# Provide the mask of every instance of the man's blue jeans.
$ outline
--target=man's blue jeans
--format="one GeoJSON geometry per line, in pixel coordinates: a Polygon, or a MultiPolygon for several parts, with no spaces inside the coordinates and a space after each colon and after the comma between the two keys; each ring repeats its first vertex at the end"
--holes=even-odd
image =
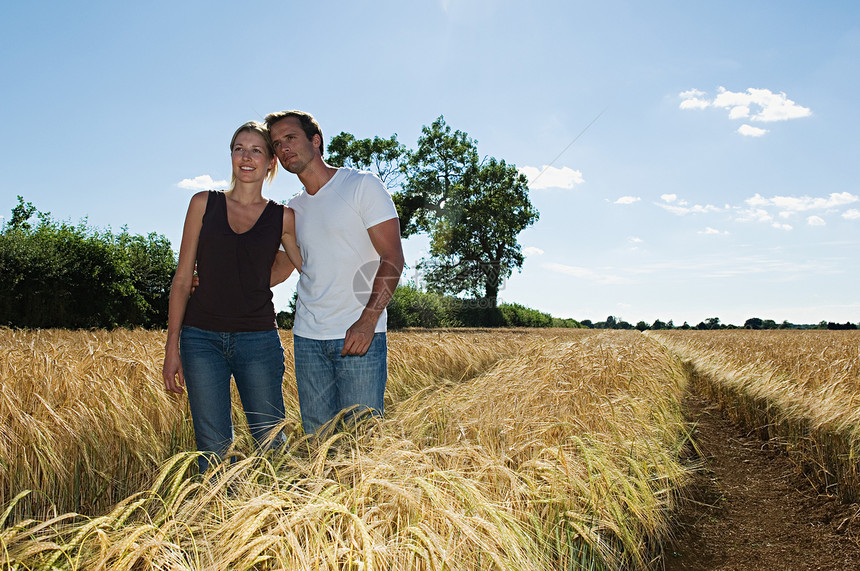
{"type": "Polygon", "coordinates": [[[231,413],[230,380],[232,375],[235,380],[251,433],[258,447],[265,443],[271,432],[285,417],[282,387],[284,371],[284,352],[277,330],[233,333],[215,332],[184,325],[180,337],[180,352],[198,451],[208,453],[200,457],[199,464],[201,473],[205,472],[214,456],[222,458],[233,442],[233,427],[231,413]]]}
{"type": "Polygon", "coordinates": [[[384,394],[387,378],[387,341],[385,333],[376,333],[366,354],[341,356],[345,339],[315,340],[294,335],[294,352],[297,386],[303,427],[306,434],[314,433],[343,410],[350,409],[351,415],[369,410],[372,414],[382,415],[384,411],[384,394]]]}

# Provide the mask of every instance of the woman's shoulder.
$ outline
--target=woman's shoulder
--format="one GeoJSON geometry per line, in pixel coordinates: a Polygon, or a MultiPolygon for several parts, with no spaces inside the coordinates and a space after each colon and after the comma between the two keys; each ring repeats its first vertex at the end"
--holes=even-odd
{"type": "Polygon", "coordinates": [[[200,191],[191,196],[190,203],[190,207],[205,207],[208,201],[210,191],[200,191]]]}
{"type": "Polygon", "coordinates": [[[203,190],[197,192],[192,196],[191,201],[201,201],[205,202],[214,197],[225,197],[225,191],[213,190],[203,190]]]}

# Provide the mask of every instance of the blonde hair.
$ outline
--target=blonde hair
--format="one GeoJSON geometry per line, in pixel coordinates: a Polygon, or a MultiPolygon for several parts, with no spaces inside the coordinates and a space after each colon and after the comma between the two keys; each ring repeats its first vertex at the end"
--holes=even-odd
{"type": "MultiPolygon", "coordinates": [[[[268,128],[262,123],[255,121],[249,121],[238,128],[234,133],[230,142],[229,148],[232,153],[236,139],[240,133],[245,132],[258,133],[264,140],[268,158],[271,160],[275,158],[275,153],[268,128]]],[[[267,172],[266,181],[271,184],[277,172],[277,161],[272,161],[274,166],[267,172]]],[[[234,173],[231,177],[231,188],[234,188],[236,180],[234,173]]]]}

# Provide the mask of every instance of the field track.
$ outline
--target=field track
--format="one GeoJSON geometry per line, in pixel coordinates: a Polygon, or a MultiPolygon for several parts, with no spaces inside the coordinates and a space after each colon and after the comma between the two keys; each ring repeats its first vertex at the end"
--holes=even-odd
{"type": "Polygon", "coordinates": [[[686,495],[688,499],[677,516],[674,539],[666,548],[665,571],[738,571],[779,569],[837,571],[860,568],[860,526],[857,521],[858,506],[843,503],[833,496],[819,494],[786,455],[772,444],[761,440],[756,433],[731,422],[715,403],[694,392],[687,399],[689,417],[696,425],[695,441],[701,452],[697,459],[702,465],[686,495]]]}
{"type": "Polygon", "coordinates": [[[688,416],[696,427],[694,436],[704,468],[698,471],[676,524],[677,534],[665,560],[667,570],[817,569],[834,571],[860,568],[860,506],[851,502],[856,496],[852,476],[843,480],[827,466],[836,466],[843,475],[852,469],[832,456],[834,442],[846,443],[856,451],[857,443],[845,437],[844,427],[857,417],[851,403],[857,395],[859,337],[857,333],[776,331],[727,331],[654,334],[685,356],[691,381],[687,404],[688,416]],[[842,431],[842,437],[833,437],[832,431],[842,431]]]}

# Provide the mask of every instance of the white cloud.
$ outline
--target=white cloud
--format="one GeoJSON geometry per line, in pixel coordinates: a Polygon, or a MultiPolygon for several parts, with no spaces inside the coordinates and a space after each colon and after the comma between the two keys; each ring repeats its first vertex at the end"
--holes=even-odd
{"type": "Polygon", "coordinates": [[[632,204],[641,200],[639,197],[628,196],[624,196],[617,199],[613,204],[627,205],[632,204]]]}
{"type": "Polygon", "coordinates": [[[736,220],[742,222],[772,222],[774,218],[768,211],[762,208],[752,208],[748,209],[741,209],[736,220]]]}
{"type": "Polygon", "coordinates": [[[642,239],[637,237],[632,236],[628,238],[628,241],[632,243],[642,243],[643,241],[642,239]]]}
{"type": "Polygon", "coordinates": [[[731,92],[720,86],[719,93],[711,104],[711,106],[729,109],[730,118],[744,118],[749,117],[751,121],[767,122],[782,121],[810,116],[811,109],[799,105],[787,98],[786,93],[774,93],[767,89],[748,88],[746,92],[731,92]],[[751,114],[751,108],[756,108],[759,112],[751,114]]]}
{"type": "Polygon", "coordinates": [[[556,263],[546,263],[541,266],[554,272],[602,284],[620,284],[629,283],[627,279],[622,277],[609,274],[604,274],[585,268],[577,266],[572,266],[556,263]]]}
{"type": "Polygon", "coordinates": [[[585,182],[581,172],[567,167],[558,168],[545,165],[540,168],[527,166],[519,168],[519,172],[527,177],[529,181],[530,190],[537,190],[549,188],[572,188],[576,185],[581,184],[585,182]]]}
{"type": "Polygon", "coordinates": [[[216,181],[209,175],[202,175],[191,179],[183,179],[176,185],[180,188],[192,190],[222,190],[229,187],[229,182],[225,180],[216,181]]]}
{"type": "Polygon", "coordinates": [[[702,109],[706,108],[711,104],[703,97],[707,94],[697,89],[691,89],[680,94],[682,101],[680,105],[680,109],[702,109]]]}
{"type": "MultiPolygon", "coordinates": [[[[839,192],[820,197],[775,195],[768,198],[758,193],[744,200],[743,206],[734,206],[727,204],[722,208],[709,204],[691,204],[673,194],[665,194],[661,196],[664,202],[653,202],[657,206],[675,215],[682,216],[694,214],[727,213],[737,222],[765,223],[777,229],[788,231],[795,229],[790,221],[797,218],[801,213],[807,213],[806,223],[811,226],[826,226],[825,214],[834,214],[846,206],[860,202],[860,196],[845,192],[839,192]]],[[[852,208],[843,212],[842,217],[848,220],[860,219],[860,209],[852,208]]],[[[709,227],[698,234],[729,234],[709,227]]]]}
{"type": "Polygon", "coordinates": [[[701,214],[713,212],[721,212],[721,209],[713,205],[689,205],[685,201],[681,201],[676,205],[670,204],[654,203],[658,206],[674,214],[681,216],[689,214],[701,214]]]}
{"type": "Polygon", "coordinates": [[[745,200],[748,205],[756,207],[763,207],[772,206],[784,211],[798,212],[812,210],[825,210],[840,207],[860,201],[860,197],[847,192],[840,193],[832,193],[827,197],[817,197],[803,196],[799,197],[785,196],[775,196],[771,198],[766,198],[757,193],[752,197],[745,200]]]}
{"type": "MultiPolygon", "coordinates": [[[[706,93],[696,89],[688,90],[680,93],[681,102],[679,107],[683,110],[692,109],[704,109],[710,107],[727,109],[729,118],[735,120],[746,120],[754,122],[775,122],[807,117],[812,114],[811,110],[798,104],[787,97],[784,92],[774,93],[768,89],[750,88],[742,92],[735,92],[729,91],[723,87],[719,87],[717,96],[712,100],[708,98],[706,93]]],[[[737,130],[742,136],[761,137],[769,131],[744,124],[737,130]]]]}
{"type": "Polygon", "coordinates": [[[526,256],[537,255],[541,255],[545,253],[542,249],[535,247],[527,247],[523,248],[522,253],[526,256]]]}
{"type": "Polygon", "coordinates": [[[745,106],[738,106],[731,109],[729,115],[730,119],[742,119],[746,118],[750,116],[750,111],[749,107],[745,106]]]}
{"type": "Polygon", "coordinates": [[[737,130],[738,133],[745,136],[754,137],[760,137],[764,135],[770,130],[754,127],[747,124],[742,124],[737,130]]]}

